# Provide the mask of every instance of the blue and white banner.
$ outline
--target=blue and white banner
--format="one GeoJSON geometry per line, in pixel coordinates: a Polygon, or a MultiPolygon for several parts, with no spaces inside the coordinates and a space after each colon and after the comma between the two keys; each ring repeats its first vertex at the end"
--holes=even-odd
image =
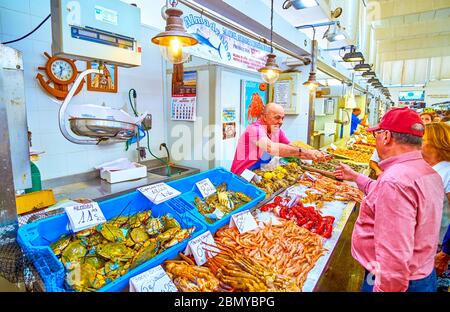
{"type": "Polygon", "coordinates": [[[270,50],[270,46],[247,37],[212,21],[196,13],[188,13],[183,16],[184,25],[188,33],[192,34],[200,43],[190,48],[190,53],[195,56],[215,62],[243,69],[252,70],[256,71],[264,66],[266,62],[266,57],[270,50]]]}

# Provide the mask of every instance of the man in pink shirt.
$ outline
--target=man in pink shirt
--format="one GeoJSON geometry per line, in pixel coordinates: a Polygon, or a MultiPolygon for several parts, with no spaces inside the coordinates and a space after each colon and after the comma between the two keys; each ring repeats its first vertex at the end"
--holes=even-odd
{"type": "Polygon", "coordinates": [[[294,156],[316,161],[325,159],[325,154],[316,150],[306,150],[291,146],[289,140],[281,129],[284,119],[284,110],[280,105],[273,103],[268,103],[265,107],[262,115],[259,120],[249,125],[246,130],[239,139],[231,170],[235,174],[240,175],[246,169],[252,170],[259,167],[262,163],[270,161],[271,156],[290,157],[294,156]]]}
{"type": "Polygon", "coordinates": [[[357,185],[365,194],[352,235],[352,256],[367,270],[362,291],[388,291],[392,292],[407,291],[436,291],[436,275],[434,269],[434,259],[436,252],[442,213],[443,189],[442,178],[422,159],[421,148],[424,126],[418,114],[408,108],[394,108],[387,112],[376,127],[368,129],[376,137],[376,148],[381,160],[379,164],[383,171],[376,181],[357,173],[346,165],[340,164],[334,175],[340,179],[356,181],[357,185]],[[370,278],[375,275],[375,282],[370,278]]]}

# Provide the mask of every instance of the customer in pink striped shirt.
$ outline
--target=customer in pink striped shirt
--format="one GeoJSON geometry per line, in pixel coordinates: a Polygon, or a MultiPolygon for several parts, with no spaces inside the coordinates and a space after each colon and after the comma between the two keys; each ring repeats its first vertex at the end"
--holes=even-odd
{"type": "Polygon", "coordinates": [[[437,172],[422,158],[421,151],[422,138],[424,134],[424,126],[418,114],[408,108],[396,108],[388,111],[376,127],[368,129],[376,137],[376,148],[381,160],[379,164],[383,172],[377,180],[373,180],[352,170],[349,166],[342,164],[336,169],[335,176],[340,179],[356,181],[357,185],[365,194],[352,235],[352,256],[367,270],[362,290],[367,291],[415,292],[436,291],[436,274],[434,270],[434,259],[437,247],[442,213],[442,205],[444,193],[442,180],[437,172]],[[371,279],[375,275],[375,282],[371,279]]]}

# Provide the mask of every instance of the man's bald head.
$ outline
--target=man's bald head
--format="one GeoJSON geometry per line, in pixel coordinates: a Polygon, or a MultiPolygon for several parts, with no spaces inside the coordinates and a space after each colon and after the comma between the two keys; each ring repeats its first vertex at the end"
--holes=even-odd
{"type": "Polygon", "coordinates": [[[264,108],[263,112],[262,113],[261,120],[263,124],[269,126],[268,128],[268,132],[272,132],[272,127],[274,131],[275,130],[281,127],[283,123],[285,114],[282,106],[278,104],[271,102],[273,103],[268,103],[264,108]]]}
{"type": "Polygon", "coordinates": [[[284,110],[282,106],[273,102],[269,102],[271,103],[266,104],[263,110],[263,113],[261,114],[265,115],[269,113],[275,113],[275,114],[279,113],[284,115],[284,110]]]}

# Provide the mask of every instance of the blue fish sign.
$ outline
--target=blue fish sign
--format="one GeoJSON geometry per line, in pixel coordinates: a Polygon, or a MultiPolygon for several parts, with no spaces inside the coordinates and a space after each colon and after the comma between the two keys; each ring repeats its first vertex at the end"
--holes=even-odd
{"type": "Polygon", "coordinates": [[[220,43],[218,47],[216,47],[210,42],[209,38],[206,38],[200,34],[196,33],[192,33],[191,35],[195,37],[198,41],[201,44],[209,47],[217,51],[221,59],[222,59],[222,56],[220,50],[222,43],[220,43]]]}

